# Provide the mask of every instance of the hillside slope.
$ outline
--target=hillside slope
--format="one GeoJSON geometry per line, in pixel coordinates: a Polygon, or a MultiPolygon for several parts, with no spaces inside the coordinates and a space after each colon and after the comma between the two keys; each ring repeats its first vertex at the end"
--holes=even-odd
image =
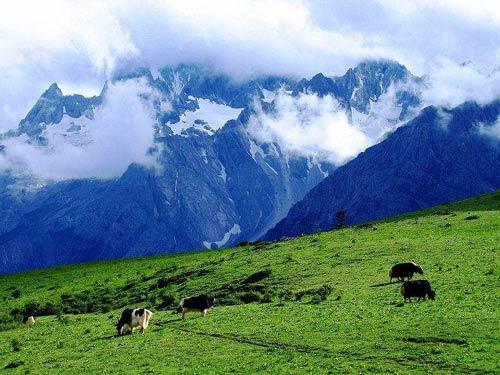
{"type": "Polygon", "coordinates": [[[0,288],[4,300],[0,310],[0,368],[10,367],[9,373],[247,373],[251,372],[282,373],[493,373],[497,371],[499,309],[500,191],[491,194],[368,225],[306,236],[283,242],[254,244],[224,250],[76,265],[0,277],[0,288]],[[391,264],[410,259],[418,261],[437,293],[437,300],[403,304],[397,283],[389,284],[387,273],[391,264]],[[144,335],[114,336],[114,326],[122,306],[149,306],[154,312],[151,328],[144,335]],[[184,322],[172,311],[180,297],[207,291],[217,297],[217,305],[204,319],[192,313],[184,322]],[[25,308],[38,309],[37,314],[58,313],[37,318],[37,324],[31,328],[11,322],[10,313],[21,314],[25,308]]]}

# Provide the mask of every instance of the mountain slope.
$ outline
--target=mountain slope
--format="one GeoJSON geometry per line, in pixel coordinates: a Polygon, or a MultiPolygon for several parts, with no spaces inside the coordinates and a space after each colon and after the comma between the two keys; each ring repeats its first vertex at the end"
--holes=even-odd
{"type": "Polygon", "coordinates": [[[49,269],[0,277],[0,290],[4,297],[0,310],[0,367],[16,367],[4,372],[21,373],[252,373],[391,373],[434,374],[467,373],[487,374],[497,372],[498,332],[498,255],[500,239],[500,193],[495,193],[395,218],[368,226],[314,234],[283,242],[263,243],[216,251],[101,262],[49,269]],[[388,283],[388,270],[394,263],[412,259],[423,267],[424,273],[421,277],[429,280],[437,294],[435,301],[403,303],[399,283],[388,283]],[[115,336],[115,324],[125,306],[151,308],[155,314],[145,335],[115,336]],[[193,313],[182,320],[173,312],[180,298],[204,292],[217,296],[216,305],[204,319],[193,313]],[[30,328],[10,320],[27,307],[45,310],[36,314],[37,324],[30,328]]]}
{"type": "Polygon", "coordinates": [[[493,126],[500,112],[500,101],[481,107],[473,103],[466,103],[452,110],[429,107],[407,125],[398,129],[384,141],[368,149],[353,160],[338,169],[308,193],[304,199],[293,206],[286,217],[265,235],[268,240],[333,228],[337,224],[336,217],[337,211],[346,210],[348,224],[357,224],[431,206],[453,200],[461,199],[500,188],[500,148],[497,139],[483,134],[481,130],[483,126],[493,126]]]}

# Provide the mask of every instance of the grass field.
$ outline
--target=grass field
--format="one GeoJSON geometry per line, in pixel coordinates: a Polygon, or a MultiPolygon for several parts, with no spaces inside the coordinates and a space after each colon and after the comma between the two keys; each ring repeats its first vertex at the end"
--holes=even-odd
{"type": "Polygon", "coordinates": [[[500,192],[368,225],[306,236],[283,242],[247,245],[225,250],[84,264],[0,277],[0,290],[4,299],[0,309],[0,368],[7,374],[38,374],[257,373],[332,373],[473,373],[484,374],[499,373],[500,343],[499,287],[500,213],[500,192]],[[412,259],[420,264],[437,294],[435,301],[403,303],[398,283],[388,284],[388,270],[392,264],[412,259]],[[149,308],[155,312],[147,333],[116,337],[114,326],[124,306],[149,308]],[[217,304],[204,319],[193,312],[183,322],[174,310],[180,297],[208,292],[217,298],[217,304]],[[30,328],[18,322],[29,309],[35,309],[37,324],[30,328]]]}

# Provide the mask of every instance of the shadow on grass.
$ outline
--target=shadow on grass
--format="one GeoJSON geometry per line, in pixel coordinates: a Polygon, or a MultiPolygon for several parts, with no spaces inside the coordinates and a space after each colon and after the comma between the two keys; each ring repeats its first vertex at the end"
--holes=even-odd
{"type": "MultiPolygon", "coordinates": [[[[130,332],[120,335],[116,334],[116,333],[96,338],[94,341],[103,340],[107,340],[124,338],[124,337],[135,334],[141,334],[137,331],[132,331],[134,332],[130,332]]],[[[182,320],[181,316],[177,318],[172,319],[168,319],[157,321],[151,322],[150,326],[157,327],[162,327],[167,325],[171,323],[179,322],[183,321],[182,320]]],[[[148,330],[149,329],[146,329],[144,334],[147,334],[148,330]]]]}
{"type": "Polygon", "coordinates": [[[413,343],[422,344],[453,344],[461,346],[467,346],[470,344],[466,340],[457,338],[437,337],[402,337],[402,341],[413,343]]]}

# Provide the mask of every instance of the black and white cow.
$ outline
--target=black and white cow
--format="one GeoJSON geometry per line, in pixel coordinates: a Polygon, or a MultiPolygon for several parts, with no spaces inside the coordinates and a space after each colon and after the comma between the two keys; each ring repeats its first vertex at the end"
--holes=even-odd
{"type": "Polygon", "coordinates": [[[153,313],[149,310],[142,308],[137,309],[125,309],[122,313],[121,317],[116,326],[116,328],[118,335],[122,335],[124,333],[128,332],[132,333],[133,328],[139,327],[142,334],[148,326],[153,313]]]}
{"type": "Polygon", "coordinates": [[[185,314],[191,311],[199,311],[204,317],[207,313],[209,308],[213,306],[215,299],[206,295],[207,294],[203,294],[198,296],[192,297],[183,298],[180,302],[179,306],[182,313],[182,319],[185,319],[185,314]]]}

